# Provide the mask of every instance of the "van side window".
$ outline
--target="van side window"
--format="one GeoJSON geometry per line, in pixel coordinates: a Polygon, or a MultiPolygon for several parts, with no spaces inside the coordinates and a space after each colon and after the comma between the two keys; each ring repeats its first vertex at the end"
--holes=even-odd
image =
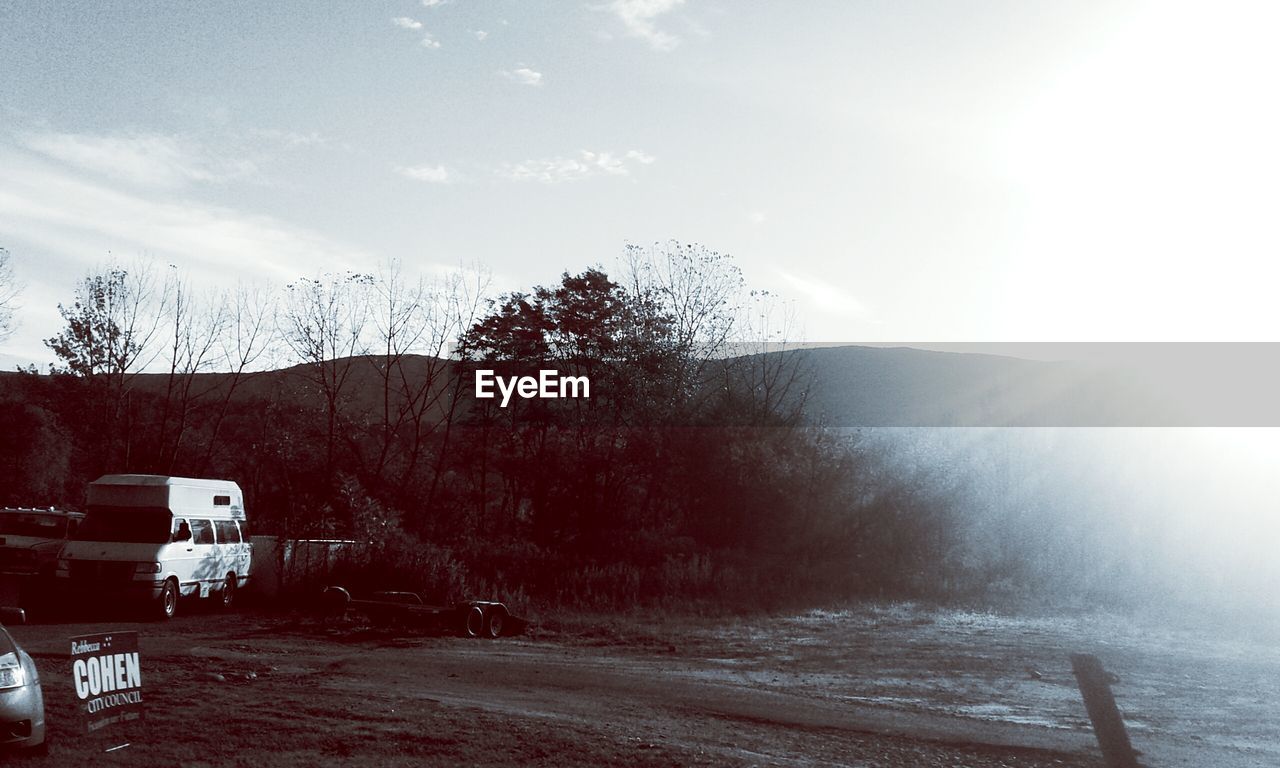
{"type": "Polygon", "coordinates": [[[187,521],[183,518],[174,518],[172,524],[172,532],[171,541],[176,542],[189,541],[191,538],[191,530],[187,521]]]}
{"type": "Polygon", "coordinates": [[[213,502],[215,506],[229,506],[231,503],[231,497],[228,495],[215,495],[213,498],[213,502]]]}
{"type": "Polygon", "coordinates": [[[213,525],[209,520],[191,519],[190,523],[193,534],[193,544],[215,544],[213,525]]]}
{"type": "Polygon", "coordinates": [[[239,532],[234,520],[216,520],[215,524],[219,543],[240,543],[241,541],[239,532]]]}

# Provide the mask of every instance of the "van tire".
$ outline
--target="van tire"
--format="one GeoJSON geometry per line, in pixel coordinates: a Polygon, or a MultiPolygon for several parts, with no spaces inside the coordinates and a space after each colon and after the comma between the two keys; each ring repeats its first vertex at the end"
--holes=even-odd
{"type": "Polygon", "coordinates": [[[157,603],[157,614],[159,619],[166,620],[171,618],[176,614],[179,596],[179,589],[176,579],[170,578],[165,581],[157,603]]]}
{"type": "Polygon", "coordinates": [[[234,604],[237,587],[237,579],[235,573],[228,573],[224,581],[224,585],[219,594],[220,602],[220,608],[224,610],[230,610],[234,604]]]}

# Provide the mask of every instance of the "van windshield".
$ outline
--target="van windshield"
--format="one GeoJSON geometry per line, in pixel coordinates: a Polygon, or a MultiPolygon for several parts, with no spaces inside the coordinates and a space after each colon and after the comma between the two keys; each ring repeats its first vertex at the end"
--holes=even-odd
{"type": "Polygon", "coordinates": [[[170,542],[171,516],[169,509],[152,507],[132,507],[90,506],[86,517],[75,532],[73,539],[79,541],[120,542],[162,544],[170,542]]]}

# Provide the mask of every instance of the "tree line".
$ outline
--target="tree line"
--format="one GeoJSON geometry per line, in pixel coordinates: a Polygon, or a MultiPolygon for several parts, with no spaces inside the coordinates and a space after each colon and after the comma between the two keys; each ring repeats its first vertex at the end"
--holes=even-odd
{"type": "Polygon", "coordinates": [[[412,277],[396,262],[374,274],[348,273],[302,278],[284,286],[200,291],[173,268],[107,266],[84,277],[60,312],[65,325],[45,342],[57,360],[47,376],[30,371],[0,377],[0,420],[11,426],[0,454],[0,503],[80,506],[85,483],[106,472],[133,472],[233,479],[244,488],[255,532],[297,537],[348,538],[369,544],[348,577],[376,586],[418,589],[442,599],[480,593],[526,602],[604,607],[666,601],[783,605],[865,595],[945,594],[978,588],[962,551],[963,533],[945,486],[899,470],[869,440],[805,423],[806,370],[785,347],[791,327],[786,307],[766,292],[750,291],[732,258],[703,246],[673,242],[627,248],[613,276],[597,266],[547,285],[490,297],[484,273],[465,269],[433,279],[412,277]],[[480,366],[511,374],[548,369],[591,378],[590,399],[515,400],[506,408],[472,397],[473,373],[480,366]]]}

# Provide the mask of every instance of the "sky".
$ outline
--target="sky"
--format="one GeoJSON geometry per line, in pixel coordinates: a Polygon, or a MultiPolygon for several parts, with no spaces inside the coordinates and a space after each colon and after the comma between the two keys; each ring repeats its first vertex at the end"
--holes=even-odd
{"type": "Polygon", "coordinates": [[[1272,44],[1280,10],[1268,2],[1070,2],[615,0],[537,3],[496,0],[400,0],[165,4],[0,0],[0,246],[10,251],[22,284],[17,330],[0,348],[5,360],[50,361],[42,340],[59,331],[58,302],[70,304],[76,280],[111,259],[176,265],[201,284],[278,283],[331,271],[368,271],[392,257],[427,275],[480,263],[501,292],[554,282],[563,271],[616,266],[625,244],[680,240],[733,254],[751,286],[778,292],[796,307],[802,339],[819,342],[972,341],[1280,341],[1276,303],[1280,158],[1280,48],[1272,44]]]}

